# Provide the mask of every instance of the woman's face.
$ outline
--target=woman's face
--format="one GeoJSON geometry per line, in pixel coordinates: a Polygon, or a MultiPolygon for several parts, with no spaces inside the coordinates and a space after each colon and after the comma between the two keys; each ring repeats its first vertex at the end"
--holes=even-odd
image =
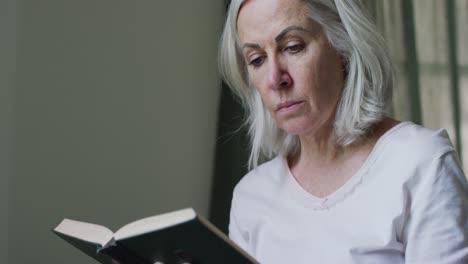
{"type": "Polygon", "coordinates": [[[303,0],[246,0],[239,13],[237,24],[241,47],[243,56],[247,65],[249,79],[260,94],[264,103],[279,127],[290,134],[299,135],[314,134],[321,128],[333,121],[335,110],[340,97],[344,81],[343,67],[341,58],[330,45],[319,24],[310,19],[307,14],[307,9],[303,0]]]}

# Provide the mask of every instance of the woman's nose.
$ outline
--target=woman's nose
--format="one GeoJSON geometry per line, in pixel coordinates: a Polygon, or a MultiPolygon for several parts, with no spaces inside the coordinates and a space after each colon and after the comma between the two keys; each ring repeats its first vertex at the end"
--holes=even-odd
{"type": "Polygon", "coordinates": [[[274,59],[269,61],[268,74],[268,86],[272,89],[276,90],[281,89],[288,88],[290,87],[292,83],[292,79],[288,71],[286,66],[277,59],[274,59]]]}

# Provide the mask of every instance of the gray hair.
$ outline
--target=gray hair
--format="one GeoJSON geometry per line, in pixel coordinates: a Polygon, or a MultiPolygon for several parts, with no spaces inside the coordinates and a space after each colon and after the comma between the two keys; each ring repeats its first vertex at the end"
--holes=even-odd
{"type": "MultiPolygon", "coordinates": [[[[346,76],[343,91],[336,111],[334,127],[334,134],[337,144],[345,146],[352,144],[367,134],[374,124],[382,120],[387,106],[390,101],[393,82],[393,69],[383,39],[365,12],[359,0],[305,0],[310,18],[320,24],[329,42],[334,48],[346,61],[346,76]]],[[[219,58],[219,67],[221,75],[227,84],[238,97],[246,109],[247,116],[246,123],[249,127],[249,134],[251,141],[251,151],[249,161],[249,168],[255,168],[262,158],[271,158],[278,154],[285,155],[300,150],[300,144],[298,136],[288,134],[279,128],[262,102],[260,95],[249,80],[245,62],[239,47],[239,41],[237,31],[237,16],[244,0],[232,0],[228,11],[227,18],[220,43],[219,58]]]]}

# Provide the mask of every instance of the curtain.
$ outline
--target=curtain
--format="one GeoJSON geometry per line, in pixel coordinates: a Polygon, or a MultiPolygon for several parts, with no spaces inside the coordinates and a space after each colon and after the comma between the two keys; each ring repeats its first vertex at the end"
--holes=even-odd
{"type": "MultiPolygon", "coordinates": [[[[446,128],[466,169],[468,165],[468,28],[468,0],[362,0],[385,39],[394,64],[395,74],[393,101],[389,114],[399,120],[408,120],[433,129],[446,128]]],[[[234,99],[227,87],[223,84],[219,115],[218,134],[211,204],[210,219],[226,233],[229,219],[230,203],[234,186],[247,171],[248,141],[245,129],[237,131],[242,122],[243,113],[241,107],[234,99]]]]}
{"type": "Polygon", "coordinates": [[[375,19],[376,25],[383,35],[386,41],[394,64],[396,75],[393,97],[392,115],[399,120],[409,120],[433,129],[446,128],[465,168],[468,164],[468,33],[468,0],[462,0],[378,0],[369,0],[365,2],[375,19]]]}

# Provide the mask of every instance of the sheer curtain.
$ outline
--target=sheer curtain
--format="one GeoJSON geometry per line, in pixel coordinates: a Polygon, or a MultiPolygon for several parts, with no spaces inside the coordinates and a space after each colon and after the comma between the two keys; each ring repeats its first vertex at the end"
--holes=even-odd
{"type": "Polygon", "coordinates": [[[393,61],[396,73],[396,81],[394,89],[392,113],[399,120],[410,120],[433,129],[446,128],[453,143],[456,147],[465,168],[468,164],[468,42],[468,0],[378,0],[365,1],[386,41],[393,61]]]}
{"type": "MultiPolygon", "coordinates": [[[[391,112],[396,119],[409,120],[433,129],[446,128],[452,141],[460,155],[466,171],[468,167],[468,6],[468,0],[362,0],[369,10],[386,41],[393,61],[396,74],[391,112]]],[[[242,122],[242,109],[232,96],[228,88],[223,86],[218,119],[218,134],[211,202],[210,219],[223,230],[227,232],[227,228],[232,191],[235,185],[247,171],[248,140],[243,129],[237,130],[242,122]]]]}

